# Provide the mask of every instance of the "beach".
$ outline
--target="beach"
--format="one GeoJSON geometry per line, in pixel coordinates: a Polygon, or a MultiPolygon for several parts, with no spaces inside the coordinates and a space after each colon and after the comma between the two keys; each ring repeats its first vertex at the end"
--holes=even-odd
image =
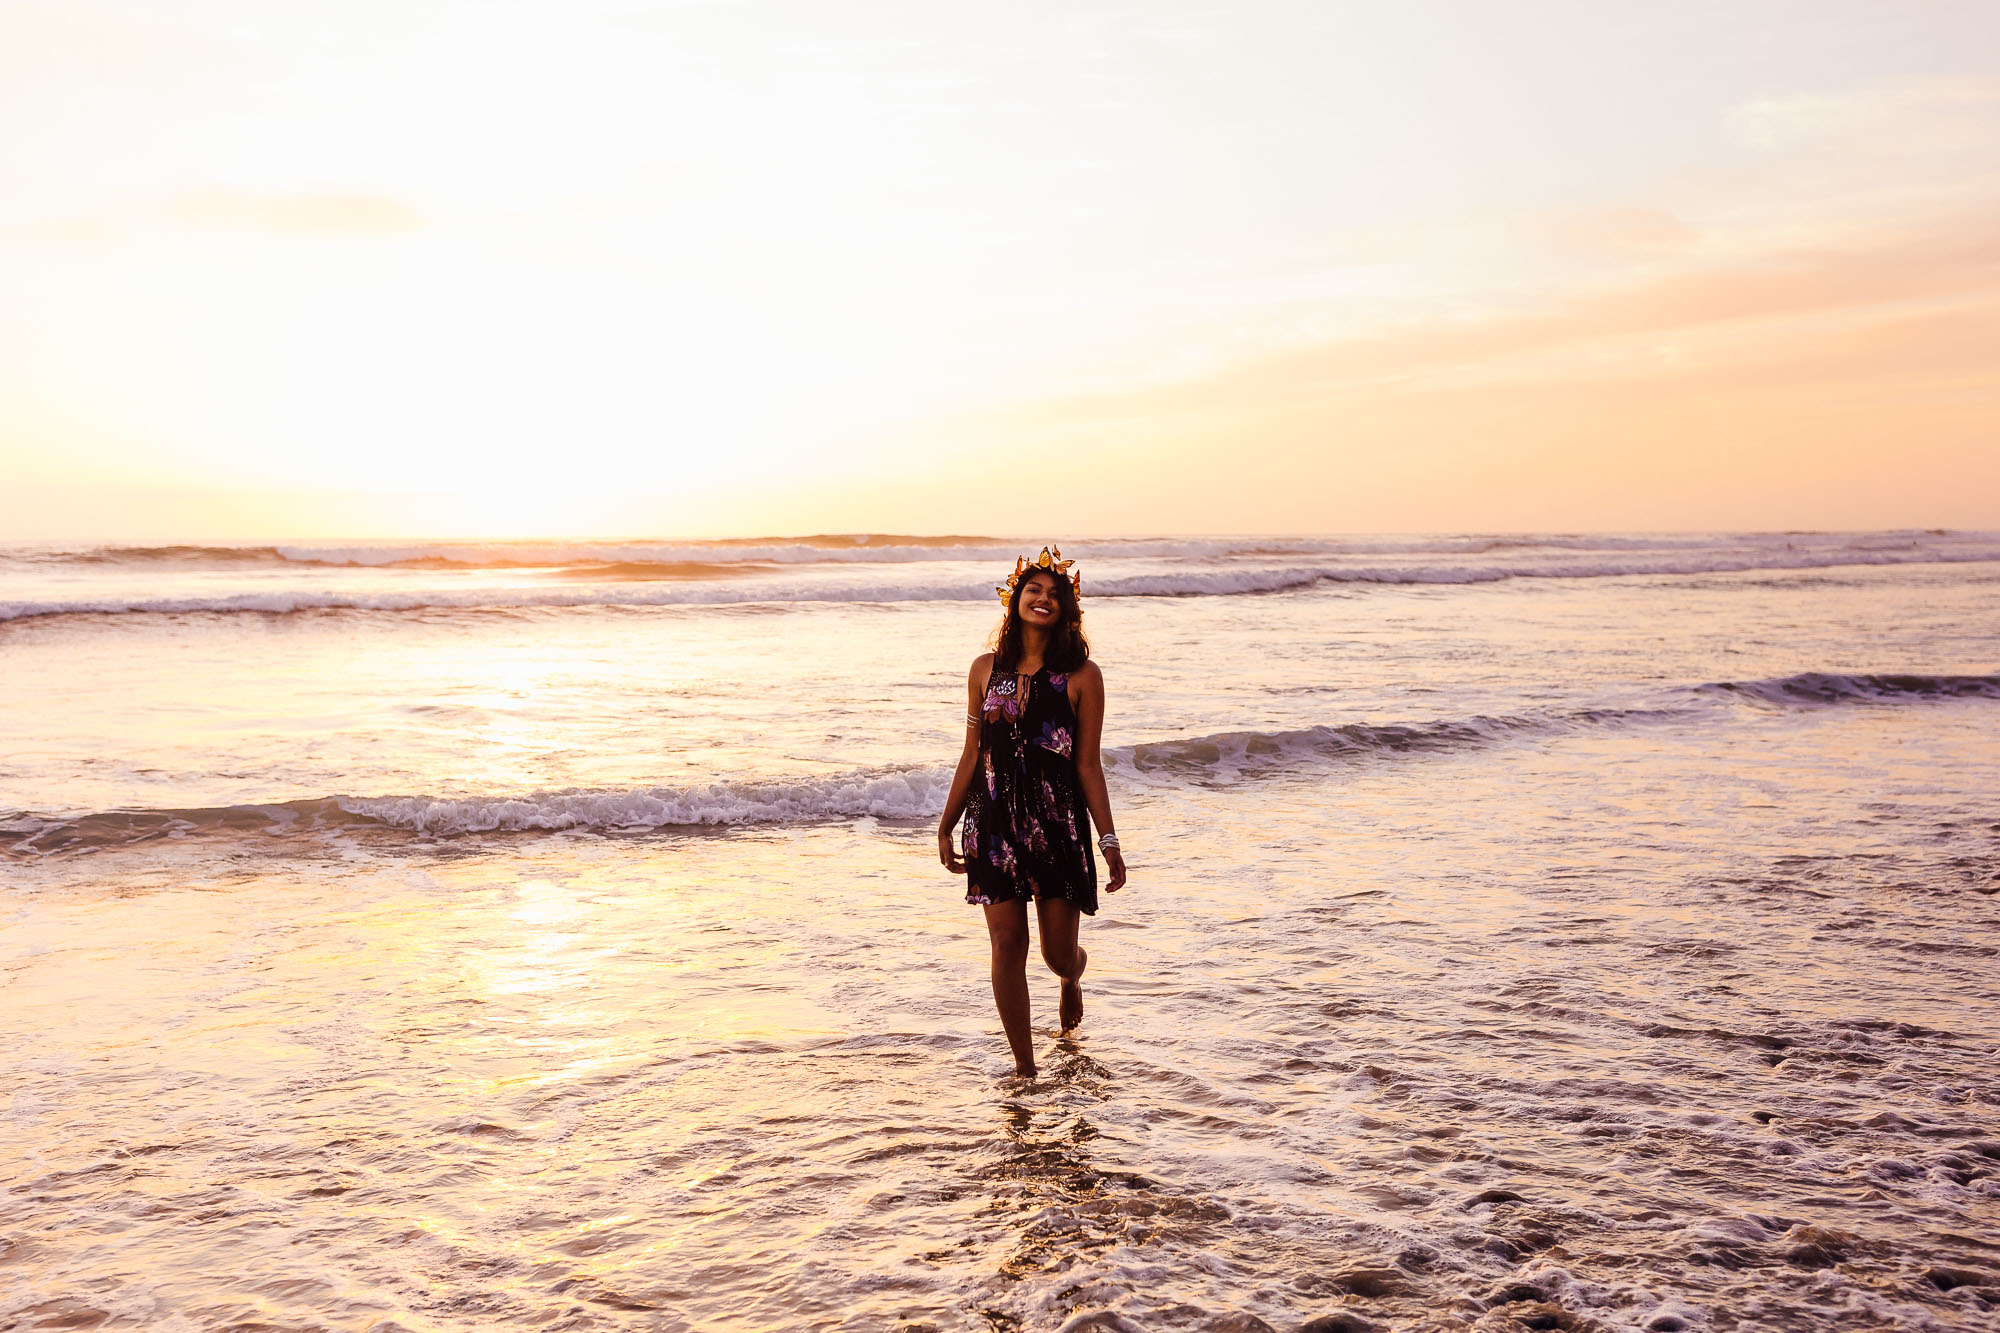
{"type": "Polygon", "coordinates": [[[1042,1078],[1015,1081],[986,986],[985,930],[932,842],[962,727],[965,670],[998,619],[992,585],[1044,540],[889,536],[686,542],[0,548],[0,653],[13,705],[0,714],[0,1032],[12,1077],[0,1114],[0,1327],[200,1329],[1507,1330],[1959,1330],[2000,1320],[2000,810],[2000,533],[1874,533],[1067,540],[1106,689],[1108,779],[1133,882],[1084,924],[1086,1021],[1058,1038],[1053,976],[1032,971],[1042,1078]]]}

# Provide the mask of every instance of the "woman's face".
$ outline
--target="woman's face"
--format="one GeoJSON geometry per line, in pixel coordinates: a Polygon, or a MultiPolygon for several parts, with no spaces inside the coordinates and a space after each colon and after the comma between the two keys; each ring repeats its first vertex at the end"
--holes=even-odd
{"type": "Polygon", "coordinates": [[[1055,576],[1044,572],[1039,572],[1026,577],[1018,602],[1019,616],[1024,623],[1045,628],[1054,628],[1061,620],[1061,604],[1055,591],[1055,576]]]}

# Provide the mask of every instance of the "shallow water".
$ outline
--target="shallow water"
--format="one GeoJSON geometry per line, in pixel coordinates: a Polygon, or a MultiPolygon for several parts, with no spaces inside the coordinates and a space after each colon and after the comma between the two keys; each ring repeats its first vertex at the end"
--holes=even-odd
{"type": "MultiPolygon", "coordinates": [[[[479,788],[490,762],[446,728],[434,764],[391,742],[364,784],[330,785],[285,743],[324,722],[268,703],[340,642],[467,663],[468,691],[537,644],[624,679],[625,655],[674,641],[746,664],[671,722],[736,715],[743,772],[794,792],[833,790],[785,755],[818,725],[886,769],[941,763],[966,646],[989,613],[953,603],[577,622],[571,609],[503,623],[345,624],[58,622],[0,642],[21,692],[96,688],[147,744],[180,744],[194,817],[148,825],[128,779],[91,776],[15,814],[0,906],[0,1037],[10,1049],[11,1103],[0,1104],[0,1326],[161,1328],[1048,1329],[1462,1328],[1969,1330],[2000,1322],[1999,808],[2000,581],[1978,564],[1383,588],[1089,604],[1113,688],[1114,796],[1135,882],[1086,925],[1088,1018],[1074,1041],[1053,1035],[1054,978],[1037,978],[1043,1079],[1015,1082],[985,991],[981,927],[940,872],[921,811],[773,813],[749,779],[710,769],[751,817],[701,831],[674,823],[535,830],[560,795],[523,760],[519,787],[479,788]],[[485,832],[214,805],[241,791],[273,803],[390,794],[518,815],[485,832]],[[164,696],[199,701],[175,654],[235,671],[209,742],[150,706],[115,646],[142,636],[164,696]],[[885,685],[811,664],[851,661],[887,616],[913,657],[885,685]],[[241,744],[268,750],[265,777],[229,777],[224,757],[241,744]],[[752,710],[802,660],[784,709],[752,710]]],[[[516,724],[581,735],[617,710],[581,685],[516,701],[516,724]]],[[[330,670],[332,694],[387,711],[456,678],[439,664],[385,700],[330,670]]],[[[9,765],[60,764],[65,732],[47,725],[9,765]]],[[[581,762],[649,777],[638,738],[581,762]]]]}

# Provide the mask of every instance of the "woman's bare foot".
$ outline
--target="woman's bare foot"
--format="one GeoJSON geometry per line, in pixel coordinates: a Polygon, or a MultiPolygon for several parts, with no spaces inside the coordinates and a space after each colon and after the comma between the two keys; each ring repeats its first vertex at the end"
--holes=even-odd
{"type": "Polygon", "coordinates": [[[1062,1032],[1072,1031],[1081,1023],[1083,1016],[1083,998],[1079,980],[1087,964],[1087,953],[1079,943],[1076,948],[1079,961],[1077,978],[1065,978],[1061,985],[1059,1008],[1060,1028],[1062,1032]]]}

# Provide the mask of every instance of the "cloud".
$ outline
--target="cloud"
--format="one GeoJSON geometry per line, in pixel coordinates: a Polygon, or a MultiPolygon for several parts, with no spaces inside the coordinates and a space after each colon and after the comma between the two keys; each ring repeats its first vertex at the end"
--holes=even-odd
{"type": "Polygon", "coordinates": [[[1220,372],[1138,390],[1071,397],[929,428],[926,439],[964,450],[955,467],[996,453],[1065,460],[1069,491],[1090,501],[1061,521],[1126,530],[1376,530],[1947,524],[1979,526],[2000,522],[2000,368],[1986,350],[2000,341],[2000,217],[1993,210],[1946,225],[1825,251],[1771,255],[1756,263],[1689,262],[1652,281],[1553,296],[1540,308],[1470,320],[1445,317],[1250,360],[1220,372]]]}
{"type": "Polygon", "coordinates": [[[118,20],[82,4],[12,3],[0,16],[0,71],[10,75],[30,75],[54,67],[68,74],[127,75],[145,66],[160,29],[142,19],[118,20]]]}
{"type": "Polygon", "coordinates": [[[184,193],[173,200],[165,210],[171,219],[189,226],[246,230],[289,235],[321,235],[390,234],[415,231],[424,225],[422,217],[403,203],[384,196],[361,193],[325,192],[272,195],[212,187],[184,193]]]}
{"type": "Polygon", "coordinates": [[[1978,216],[1956,224],[1844,249],[1780,255],[1726,265],[1693,265],[1644,284],[1569,294],[1543,307],[1481,318],[1423,321],[1364,337],[1349,338],[1242,365],[1201,382],[1144,392],[1140,397],[1212,401],[1233,397],[1311,396],[1328,390],[1483,370],[1499,373],[1534,358],[1618,341],[1671,339],[1774,327],[2000,290],[2000,217],[1978,216]]]}
{"type": "Polygon", "coordinates": [[[2000,102],[2000,80],[1959,78],[1940,79],[1840,93],[1757,99],[1735,107],[1725,118],[1726,129],[1740,144],[1766,151],[1830,149],[1929,155],[1970,150],[1991,144],[1995,140],[1994,109],[2000,102]]]}
{"type": "Polygon", "coordinates": [[[1561,221],[1555,229],[1557,237],[1568,249],[1622,256],[1652,256],[1691,250],[1701,239],[1699,231],[1672,213],[1661,209],[1623,208],[1581,213],[1561,221]]]}

